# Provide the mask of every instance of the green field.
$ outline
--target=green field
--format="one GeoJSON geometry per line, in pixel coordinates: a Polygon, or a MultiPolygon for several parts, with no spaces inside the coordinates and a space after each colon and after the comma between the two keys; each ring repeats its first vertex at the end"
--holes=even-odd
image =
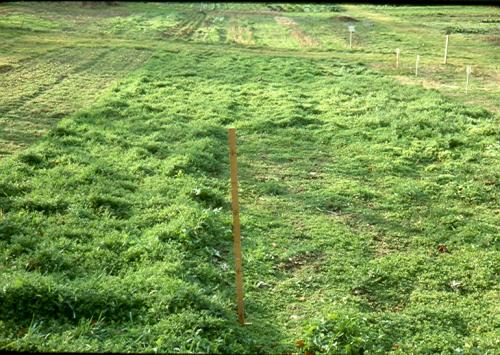
{"type": "Polygon", "coordinates": [[[0,4],[0,295],[0,349],[25,351],[120,352],[419,354],[497,354],[500,347],[499,160],[499,117],[500,9],[491,7],[400,7],[357,5],[158,3],[122,3],[116,6],[24,2],[0,4]],[[246,317],[250,325],[239,326],[236,315],[230,205],[227,127],[237,128],[246,317]],[[474,66],[468,95],[464,95],[466,64],[474,66]],[[356,25],[353,49],[348,48],[347,24],[356,25]],[[444,34],[450,33],[448,64],[443,64],[444,34]],[[415,55],[421,55],[420,76],[414,77],[415,55]],[[395,69],[395,48],[401,48],[401,68],[395,69]]]}

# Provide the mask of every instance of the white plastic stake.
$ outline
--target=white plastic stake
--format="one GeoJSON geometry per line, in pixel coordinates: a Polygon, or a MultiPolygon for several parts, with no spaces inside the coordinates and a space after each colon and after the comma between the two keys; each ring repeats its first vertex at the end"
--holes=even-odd
{"type": "Polygon", "coordinates": [[[398,47],[396,50],[396,68],[399,69],[399,64],[400,50],[398,47]]]}
{"type": "Polygon", "coordinates": [[[448,34],[446,35],[445,44],[444,60],[444,64],[447,64],[448,45],[449,40],[449,36],[448,34]]]}
{"type": "Polygon", "coordinates": [[[353,25],[348,25],[348,29],[350,34],[349,37],[349,48],[352,49],[352,35],[354,31],[355,33],[355,26],[353,25]]]}
{"type": "Polygon", "coordinates": [[[418,71],[420,59],[420,55],[417,55],[416,58],[415,74],[415,76],[418,76],[418,71]]]}
{"type": "Polygon", "coordinates": [[[471,65],[467,65],[466,68],[466,84],[465,93],[468,94],[469,79],[472,72],[472,68],[471,65]]]}

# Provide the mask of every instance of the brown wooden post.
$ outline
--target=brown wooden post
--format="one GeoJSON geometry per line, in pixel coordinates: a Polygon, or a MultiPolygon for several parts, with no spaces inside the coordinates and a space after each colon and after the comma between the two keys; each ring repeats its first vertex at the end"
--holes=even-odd
{"type": "Polygon", "coordinates": [[[236,280],[236,291],[238,311],[238,320],[241,325],[245,324],[244,315],[244,305],[243,284],[242,261],[241,245],[240,226],[239,212],[238,189],[237,164],[236,136],[236,132],[235,128],[228,128],[228,135],[230,154],[231,189],[232,197],[233,235],[233,242],[235,262],[236,280]]]}

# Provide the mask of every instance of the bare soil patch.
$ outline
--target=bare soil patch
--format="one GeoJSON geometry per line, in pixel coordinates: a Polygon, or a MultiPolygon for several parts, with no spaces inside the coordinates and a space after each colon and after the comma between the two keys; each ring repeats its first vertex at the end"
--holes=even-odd
{"type": "Polygon", "coordinates": [[[214,11],[209,11],[207,12],[221,13],[229,15],[264,15],[275,16],[280,14],[280,12],[278,11],[266,10],[246,10],[248,11],[242,10],[212,10],[214,11]]]}
{"type": "Polygon", "coordinates": [[[14,69],[14,67],[10,65],[0,65],[0,73],[5,73],[10,71],[10,70],[14,69]]]}
{"type": "Polygon", "coordinates": [[[285,17],[281,17],[277,16],[278,17],[275,17],[276,22],[280,24],[280,25],[287,26],[297,26],[297,24],[293,19],[285,17]]]}
{"type": "Polygon", "coordinates": [[[318,267],[318,261],[324,256],[320,253],[304,252],[306,253],[301,253],[285,260],[276,265],[276,268],[282,271],[294,271],[300,269],[306,265],[310,265],[314,267],[318,267]]]}
{"type": "Polygon", "coordinates": [[[330,19],[335,21],[346,22],[359,22],[359,20],[355,18],[348,16],[334,16],[336,17],[331,17],[330,19]]]}
{"type": "Polygon", "coordinates": [[[490,42],[491,43],[496,46],[500,46],[500,36],[495,35],[485,36],[486,41],[490,42]]]}

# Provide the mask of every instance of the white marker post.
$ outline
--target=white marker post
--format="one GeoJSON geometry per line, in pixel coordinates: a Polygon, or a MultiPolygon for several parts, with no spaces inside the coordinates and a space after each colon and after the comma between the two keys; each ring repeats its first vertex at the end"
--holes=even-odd
{"type": "Polygon", "coordinates": [[[466,68],[466,83],[465,94],[468,94],[468,90],[470,74],[472,73],[472,70],[471,65],[467,65],[466,68]]]}
{"type": "Polygon", "coordinates": [[[399,64],[400,50],[398,47],[396,50],[396,68],[399,69],[399,64]]]}
{"type": "Polygon", "coordinates": [[[444,64],[447,64],[448,45],[449,40],[449,36],[450,35],[446,34],[445,45],[444,60],[444,64]]]}
{"type": "Polygon", "coordinates": [[[355,33],[355,26],[353,25],[348,25],[349,35],[350,33],[349,38],[349,48],[352,49],[352,36],[354,31],[355,33]]]}
{"type": "Polygon", "coordinates": [[[417,55],[416,58],[415,74],[415,76],[418,76],[418,71],[420,59],[420,55],[417,55]]]}

